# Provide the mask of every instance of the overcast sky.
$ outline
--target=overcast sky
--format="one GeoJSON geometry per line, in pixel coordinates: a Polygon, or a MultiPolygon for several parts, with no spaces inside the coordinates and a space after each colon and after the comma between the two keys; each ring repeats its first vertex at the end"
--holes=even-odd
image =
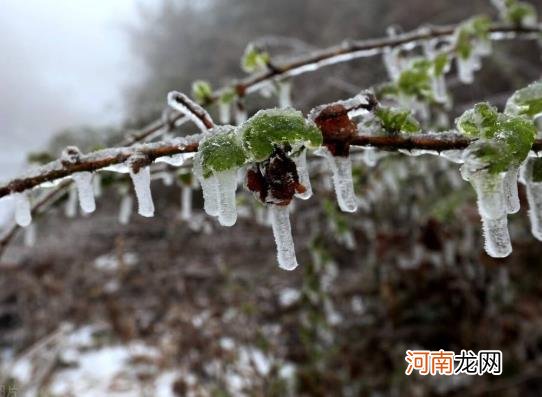
{"type": "Polygon", "coordinates": [[[99,125],[120,120],[122,116],[122,90],[135,69],[130,54],[124,26],[137,21],[137,5],[140,0],[0,0],[0,47],[3,55],[0,64],[0,180],[5,178],[20,170],[22,160],[28,150],[35,150],[44,145],[54,132],[62,128],[87,123],[99,125]]]}

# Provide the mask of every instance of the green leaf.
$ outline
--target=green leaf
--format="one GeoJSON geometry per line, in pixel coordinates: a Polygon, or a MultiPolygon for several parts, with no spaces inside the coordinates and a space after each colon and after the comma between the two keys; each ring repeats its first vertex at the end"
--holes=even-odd
{"type": "Polygon", "coordinates": [[[202,80],[197,80],[192,83],[192,95],[195,100],[200,104],[205,104],[209,103],[211,98],[212,98],[213,92],[212,88],[209,82],[202,80]]]}
{"type": "Polygon", "coordinates": [[[533,5],[527,3],[521,2],[511,5],[508,9],[505,19],[509,22],[516,25],[525,26],[530,26],[536,24],[537,18],[537,14],[536,10],[533,5]]]}
{"type": "Polygon", "coordinates": [[[256,71],[264,70],[267,66],[270,60],[270,56],[267,52],[260,49],[252,44],[249,44],[245,50],[244,54],[241,61],[241,66],[244,71],[248,73],[258,72],[256,71]]]}
{"type": "Polygon", "coordinates": [[[262,161],[266,159],[271,155],[274,145],[288,144],[292,146],[303,144],[310,147],[317,147],[321,145],[323,140],[321,131],[317,127],[312,121],[307,121],[303,116],[301,112],[291,109],[270,109],[266,110],[261,110],[248,120],[241,126],[240,131],[243,146],[250,158],[256,161],[262,161]]]}
{"type": "Polygon", "coordinates": [[[226,89],[220,96],[220,102],[224,104],[228,104],[233,102],[236,97],[236,94],[233,89],[226,89]]]}
{"type": "Polygon", "coordinates": [[[515,115],[523,115],[532,118],[542,113],[542,80],[539,80],[522,89],[515,92],[508,100],[506,104],[505,113],[515,115]]]}
{"type": "Polygon", "coordinates": [[[409,68],[403,71],[398,78],[397,85],[399,91],[405,95],[415,97],[419,99],[432,98],[432,94],[431,77],[429,73],[432,67],[432,63],[426,59],[421,58],[413,60],[409,68]]]}
{"type": "Polygon", "coordinates": [[[506,171],[512,166],[519,166],[527,156],[535,139],[536,131],[533,121],[526,117],[499,113],[496,108],[486,103],[479,103],[472,109],[467,111],[455,121],[458,129],[462,134],[479,139],[469,146],[469,150],[483,163],[490,173],[496,173],[506,171]]]}
{"type": "Polygon", "coordinates": [[[473,42],[476,40],[489,40],[489,36],[491,24],[491,20],[486,16],[475,16],[459,25],[456,31],[456,43],[455,41],[457,55],[462,59],[469,59],[473,51],[473,42]]]}
{"type": "Polygon", "coordinates": [[[441,76],[443,75],[445,71],[449,61],[448,56],[449,55],[445,53],[441,53],[437,55],[433,61],[433,72],[434,76],[441,76]]]}
{"type": "Polygon", "coordinates": [[[379,107],[374,113],[384,130],[389,133],[397,133],[401,132],[408,133],[415,133],[420,131],[421,127],[417,120],[412,116],[411,112],[412,111],[388,107],[379,107]]]}
{"type": "Polygon", "coordinates": [[[230,170],[243,166],[247,160],[247,156],[234,127],[228,126],[219,126],[212,129],[213,134],[202,141],[199,146],[196,161],[200,161],[203,175],[206,179],[214,173],[230,170]]]}

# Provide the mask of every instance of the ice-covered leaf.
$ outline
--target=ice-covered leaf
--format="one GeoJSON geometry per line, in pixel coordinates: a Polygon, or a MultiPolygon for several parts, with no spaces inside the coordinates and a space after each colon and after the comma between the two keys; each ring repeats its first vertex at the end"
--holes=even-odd
{"type": "Polygon", "coordinates": [[[201,104],[205,104],[209,103],[212,97],[213,93],[212,87],[209,82],[202,80],[197,80],[192,83],[192,96],[197,102],[201,104]]]}
{"type": "Polygon", "coordinates": [[[421,127],[417,120],[412,116],[411,111],[407,110],[390,107],[379,107],[374,112],[375,115],[384,131],[388,133],[397,133],[401,132],[410,133],[415,133],[420,131],[421,127]]]}
{"type": "Polygon", "coordinates": [[[430,73],[432,66],[432,62],[426,59],[421,58],[419,59],[412,60],[408,68],[402,71],[397,81],[397,85],[399,92],[405,95],[415,97],[419,99],[432,98],[431,81],[430,73]]]}
{"type": "Polygon", "coordinates": [[[281,145],[288,144],[293,147],[303,145],[310,147],[319,147],[322,143],[322,135],[320,131],[313,122],[307,120],[303,117],[302,113],[293,109],[270,109],[266,110],[261,110],[248,120],[241,126],[240,131],[243,146],[250,159],[257,161],[262,161],[269,157],[272,153],[275,145],[281,145]]]}
{"type": "Polygon", "coordinates": [[[231,126],[217,126],[212,130],[212,134],[203,139],[199,146],[198,152],[194,161],[201,162],[201,168],[204,178],[208,178],[214,172],[221,172],[239,168],[246,162],[247,157],[239,136],[236,132],[235,128],[231,126]]]}
{"type": "Polygon", "coordinates": [[[241,66],[244,71],[248,73],[251,73],[262,70],[266,68],[270,58],[269,54],[265,51],[262,50],[253,44],[249,44],[246,48],[241,61],[241,66]]]}
{"type": "Polygon", "coordinates": [[[542,114],[542,80],[539,80],[522,89],[515,92],[508,100],[506,104],[505,113],[516,115],[524,115],[528,117],[533,118],[541,114],[542,114]]]}

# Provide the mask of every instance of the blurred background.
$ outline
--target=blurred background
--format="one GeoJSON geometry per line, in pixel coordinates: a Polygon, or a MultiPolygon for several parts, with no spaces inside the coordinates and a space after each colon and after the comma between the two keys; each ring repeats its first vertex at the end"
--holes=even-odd
{"type": "MultiPolygon", "coordinates": [[[[522,210],[508,219],[514,252],[507,259],[491,259],[484,252],[475,196],[470,186],[460,178],[457,165],[432,156],[411,157],[396,153],[382,157],[374,168],[363,164],[362,153],[354,154],[355,185],[361,208],[353,217],[339,212],[326,170],[316,161],[312,169],[315,196],[306,202],[297,200],[291,218],[300,267],[292,273],[277,268],[274,243],[264,210],[246,193],[239,194],[240,218],[233,228],[224,228],[203,214],[200,189],[193,190],[193,210],[189,217],[181,213],[181,192],[192,184],[187,172],[171,181],[172,169],[156,168],[153,184],[156,213],[155,218],[130,217],[119,222],[119,207],[132,195],[130,180],[102,173],[98,210],[90,216],[79,215],[69,192],[14,239],[0,260],[0,393],[35,396],[440,396],[473,395],[533,396],[542,395],[542,244],[531,235],[523,186],[519,186],[522,210]],[[447,350],[503,350],[503,376],[405,377],[406,349],[447,350]]],[[[38,162],[57,156],[66,145],[77,145],[83,152],[109,146],[162,115],[167,92],[174,89],[189,93],[194,79],[205,79],[218,88],[243,75],[239,65],[245,46],[252,41],[265,45],[274,58],[295,56],[350,39],[382,37],[392,24],[406,31],[423,25],[456,23],[481,13],[497,16],[489,1],[404,0],[274,1],[231,0],[177,1],[143,0],[89,1],[3,0],[0,9],[0,40],[4,61],[0,66],[0,179],[7,179],[38,162]]],[[[541,77],[541,53],[536,41],[498,42],[471,86],[462,85],[452,72],[447,84],[454,100],[449,119],[484,99],[501,108],[512,92],[541,77]]],[[[379,56],[332,66],[297,77],[292,82],[293,105],[307,113],[313,106],[353,95],[388,78],[379,56]]],[[[276,99],[254,94],[246,102],[249,114],[263,107],[276,106],[276,99]]],[[[182,126],[169,134],[182,135],[195,132],[194,126],[182,126]]],[[[10,216],[7,204],[0,213],[0,223],[10,216]]],[[[531,1],[541,14],[542,1],[531,1]]]]}

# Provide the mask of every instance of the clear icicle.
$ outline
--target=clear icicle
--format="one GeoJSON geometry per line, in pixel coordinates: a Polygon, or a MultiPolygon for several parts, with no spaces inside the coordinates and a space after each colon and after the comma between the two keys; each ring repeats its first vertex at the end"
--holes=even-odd
{"type": "Polygon", "coordinates": [[[92,177],[93,177],[91,172],[80,172],[72,174],[72,178],[74,181],[77,188],[80,206],[83,212],[87,213],[91,213],[95,211],[96,207],[95,203],[95,199],[92,181],[92,177]]]}
{"type": "Polygon", "coordinates": [[[134,187],[136,195],[138,202],[138,212],[141,216],[148,217],[152,217],[154,214],[154,206],[151,192],[150,183],[151,179],[150,174],[150,168],[147,166],[140,168],[136,174],[133,170],[130,170],[130,174],[134,187]]]}
{"type": "Polygon", "coordinates": [[[192,187],[183,185],[181,188],[181,219],[187,221],[192,217],[192,187]]]}
{"type": "Polygon", "coordinates": [[[482,217],[483,231],[485,242],[484,247],[486,251],[491,257],[500,258],[508,256],[512,251],[507,221],[507,216],[506,214],[496,219],[491,219],[486,217],[482,217]]]}
{"type": "Polygon", "coordinates": [[[465,84],[469,84],[473,83],[474,79],[475,61],[475,56],[471,56],[466,59],[457,56],[458,77],[461,82],[465,84]]]}
{"type": "Polygon", "coordinates": [[[503,180],[502,175],[491,175],[484,171],[479,171],[470,176],[469,180],[476,192],[477,196],[478,209],[482,218],[499,219],[502,215],[507,213],[505,199],[503,192],[503,180]]]}
{"type": "Polygon", "coordinates": [[[448,98],[446,90],[446,82],[445,77],[446,76],[443,75],[439,76],[434,76],[432,79],[432,89],[435,100],[440,103],[446,103],[448,100],[448,98]]]}
{"type": "Polygon", "coordinates": [[[204,201],[204,209],[207,214],[211,216],[217,216],[219,212],[219,207],[218,196],[219,198],[218,189],[218,182],[216,176],[211,176],[207,178],[201,178],[200,182],[202,189],[204,201]]]}
{"type": "Polygon", "coordinates": [[[26,227],[30,225],[32,221],[31,205],[29,199],[27,191],[18,193],[13,193],[13,197],[15,201],[15,220],[18,225],[22,227],[26,227]]]}
{"type": "Polygon", "coordinates": [[[236,104],[234,107],[234,115],[235,123],[236,125],[240,125],[244,123],[247,119],[247,114],[246,110],[243,105],[236,104]]]}
{"type": "Polygon", "coordinates": [[[277,84],[278,95],[279,107],[282,108],[286,108],[291,106],[291,83],[288,81],[282,81],[277,84]]]}
{"type": "Polygon", "coordinates": [[[529,212],[528,212],[531,225],[531,230],[534,237],[542,242],[542,182],[537,182],[533,180],[533,169],[536,162],[541,162],[541,159],[534,158],[530,158],[524,166],[523,177],[525,183],[528,203],[529,207],[529,212]]]}
{"type": "Polygon", "coordinates": [[[36,224],[34,223],[29,225],[29,226],[25,228],[24,239],[24,245],[27,247],[32,247],[35,245],[36,241],[36,224]]]}
{"type": "Polygon", "coordinates": [[[237,219],[236,199],[237,179],[237,170],[236,169],[215,173],[214,175],[217,182],[218,200],[218,219],[221,225],[226,226],[230,226],[234,225],[237,219]]]}
{"type": "Polygon", "coordinates": [[[120,224],[124,225],[128,224],[133,210],[133,200],[131,195],[129,194],[125,194],[122,198],[119,210],[118,220],[120,224]]]}
{"type": "Polygon", "coordinates": [[[95,173],[93,179],[93,188],[95,197],[101,197],[102,193],[101,176],[99,173],[95,173]]]}
{"type": "Polygon", "coordinates": [[[520,208],[520,204],[517,184],[518,182],[519,167],[511,167],[505,174],[503,180],[503,191],[508,214],[513,214],[518,212],[520,208]]]}
{"type": "Polygon", "coordinates": [[[77,190],[75,187],[71,187],[69,191],[68,197],[65,208],[65,216],[69,218],[74,218],[77,214],[77,204],[78,200],[77,195],[77,190]]]}
{"type": "Polygon", "coordinates": [[[226,102],[219,101],[218,107],[219,113],[219,119],[222,124],[230,124],[231,120],[231,107],[230,103],[226,102]]]}
{"type": "Polygon", "coordinates": [[[302,193],[297,193],[296,196],[297,197],[304,200],[308,199],[313,195],[312,188],[308,168],[306,157],[307,150],[303,149],[303,151],[296,157],[294,159],[296,166],[299,179],[299,183],[305,187],[306,191],[302,193]]]}
{"type": "Polygon", "coordinates": [[[340,209],[345,212],[355,212],[357,209],[356,197],[354,191],[352,173],[352,165],[350,157],[333,156],[326,148],[322,148],[318,153],[319,155],[323,155],[327,160],[332,172],[334,186],[337,199],[340,209]]]}
{"type": "Polygon", "coordinates": [[[291,229],[288,206],[283,206],[271,205],[269,208],[273,232],[277,248],[277,257],[279,265],[282,269],[289,270],[294,270],[298,265],[295,253],[295,249],[291,229]]]}

